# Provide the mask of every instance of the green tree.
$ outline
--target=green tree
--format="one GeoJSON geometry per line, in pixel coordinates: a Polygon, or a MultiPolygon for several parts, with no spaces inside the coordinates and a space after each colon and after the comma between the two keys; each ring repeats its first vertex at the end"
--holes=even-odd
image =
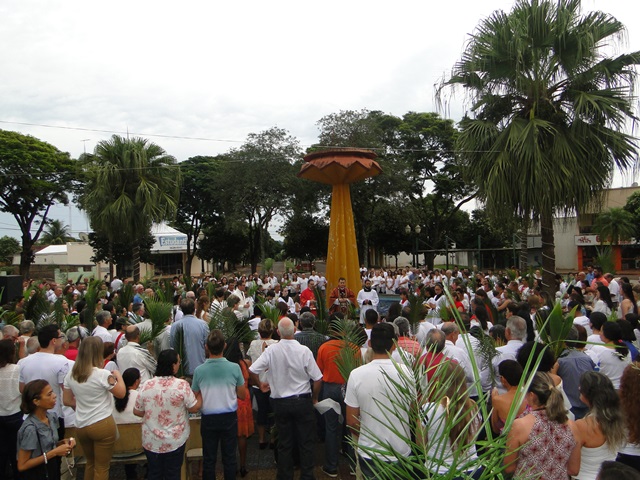
{"type": "MultiPolygon", "coordinates": [[[[131,139],[113,135],[110,140],[99,142],[93,153],[81,156],[81,176],[84,183],[84,187],[79,197],[79,206],[87,212],[93,230],[105,235],[112,245],[116,238],[130,242],[133,254],[133,281],[138,281],[140,277],[140,243],[149,233],[152,223],[173,219],[178,205],[181,177],[174,157],[169,155],[159,146],[145,139],[135,137],[131,139]]],[[[113,254],[110,254],[110,274],[112,275],[113,254]]]]}
{"type": "Polygon", "coordinates": [[[222,264],[226,261],[232,266],[242,261],[247,255],[249,243],[248,229],[245,221],[235,220],[233,215],[219,217],[216,222],[203,227],[204,237],[198,244],[200,258],[222,264]]]}
{"type": "Polygon", "coordinates": [[[252,272],[256,270],[258,263],[266,257],[268,228],[275,215],[285,213],[290,199],[297,183],[295,162],[301,158],[301,151],[298,141],[285,130],[275,127],[256,134],[249,134],[245,144],[220,157],[223,163],[223,167],[219,182],[225,193],[223,208],[226,215],[236,216],[244,220],[248,227],[248,256],[252,272]]]}
{"type": "Polygon", "coordinates": [[[215,225],[221,212],[221,205],[223,200],[224,190],[218,183],[222,166],[221,160],[215,157],[197,156],[180,163],[180,169],[183,180],[180,197],[175,219],[172,223],[173,227],[187,235],[187,249],[185,275],[191,276],[191,267],[193,259],[199,252],[200,236],[204,229],[215,225]]]}
{"type": "MultiPolygon", "coordinates": [[[[395,254],[400,245],[411,250],[413,243],[403,231],[407,224],[424,226],[420,236],[420,250],[444,248],[444,238],[457,230],[456,218],[462,206],[475,197],[474,185],[464,182],[455,157],[454,148],[457,132],[451,120],[443,119],[436,113],[409,112],[401,118],[378,111],[356,111],[344,111],[324,117],[317,123],[320,128],[319,144],[315,148],[323,145],[367,148],[374,149],[378,155],[377,161],[383,169],[380,175],[352,185],[351,189],[355,223],[361,263],[370,264],[370,250],[383,251],[388,254],[395,254]],[[378,217],[384,218],[389,209],[394,209],[400,218],[399,229],[390,234],[391,227],[387,226],[388,239],[384,239],[384,233],[376,230],[385,227],[377,222],[378,217]],[[397,236],[398,245],[391,246],[388,240],[397,236]]],[[[433,266],[434,252],[430,252],[426,257],[428,265],[433,266]]]]}
{"type": "Polygon", "coordinates": [[[519,225],[513,218],[511,222],[507,221],[496,221],[494,217],[489,216],[485,210],[481,209],[476,209],[472,211],[470,220],[461,230],[459,235],[455,237],[458,248],[467,248],[472,249],[477,248],[477,238],[480,234],[482,248],[492,248],[513,247],[514,239],[514,234],[518,232],[519,225]]]}
{"type": "Polygon", "coordinates": [[[62,245],[76,240],[70,233],[70,228],[59,220],[50,220],[47,224],[45,232],[41,235],[39,243],[43,245],[62,245]]]}
{"type": "MultiPolygon", "coordinates": [[[[130,242],[124,238],[116,238],[111,242],[104,232],[90,232],[88,244],[94,249],[94,255],[90,258],[94,263],[112,261],[117,273],[120,278],[125,278],[131,276],[133,272],[133,253],[130,242]]],[[[151,249],[155,242],[155,238],[150,231],[139,241],[140,255],[140,261],[143,263],[153,263],[154,258],[151,249]]]]}
{"type": "Polygon", "coordinates": [[[325,257],[327,253],[329,227],[326,222],[305,213],[301,213],[290,217],[286,220],[284,225],[280,232],[284,238],[284,247],[286,258],[302,259],[306,261],[311,262],[317,258],[325,257]]]}
{"type": "Polygon", "coordinates": [[[20,262],[20,274],[25,277],[29,276],[30,266],[34,258],[32,247],[38,240],[47,222],[50,207],[56,203],[68,204],[67,190],[73,189],[73,177],[74,163],[68,154],[47,143],[30,136],[15,132],[0,130],[0,211],[10,213],[15,219],[21,231],[22,248],[20,262]]]}
{"type": "Polygon", "coordinates": [[[370,240],[375,219],[378,215],[378,211],[386,202],[407,202],[407,191],[412,187],[406,175],[406,164],[399,162],[397,157],[387,156],[387,145],[392,144],[397,127],[401,122],[400,118],[380,112],[363,109],[358,111],[348,110],[328,115],[320,119],[317,124],[320,131],[317,143],[308,150],[313,151],[327,147],[343,147],[362,148],[374,150],[378,155],[376,159],[383,171],[380,175],[355,183],[350,186],[359,259],[360,263],[370,265],[372,260],[370,240]]]}
{"type": "Polygon", "coordinates": [[[20,252],[20,244],[17,239],[6,235],[0,238],[0,263],[5,264],[11,264],[13,260],[13,256],[19,252],[20,252]]]}
{"type": "Polygon", "coordinates": [[[634,215],[623,208],[618,207],[616,208],[611,208],[598,214],[593,226],[594,230],[600,237],[601,244],[605,240],[609,240],[612,245],[618,245],[621,240],[629,240],[634,236],[636,228],[634,215]]]}
{"type": "Polygon", "coordinates": [[[580,0],[518,0],[509,14],[498,10],[481,22],[472,36],[461,59],[454,67],[452,77],[444,81],[440,88],[462,86],[472,99],[473,118],[463,118],[458,144],[467,178],[478,186],[478,195],[492,215],[514,215],[539,222],[542,236],[543,282],[547,290],[553,290],[555,267],[553,220],[555,214],[579,211],[592,202],[608,184],[615,168],[625,169],[632,165],[636,152],[634,138],[624,132],[626,120],[633,119],[631,90],[635,77],[634,67],[640,60],[640,52],[609,57],[605,49],[616,43],[624,31],[623,24],[601,11],[582,15],[580,0]]]}
{"type": "Polygon", "coordinates": [[[640,190],[639,192],[635,192],[628,198],[626,203],[624,207],[625,210],[633,215],[635,228],[633,236],[636,238],[636,244],[640,239],[640,190]]]}

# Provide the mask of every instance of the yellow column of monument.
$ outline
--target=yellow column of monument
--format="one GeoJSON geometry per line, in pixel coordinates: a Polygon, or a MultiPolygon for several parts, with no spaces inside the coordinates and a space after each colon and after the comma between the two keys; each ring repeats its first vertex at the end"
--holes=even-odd
{"type": "Polygon", "coordinates": [[[305,162],[297,176],[310,180],[333,185],[330,218],[330,226],[326,267],[327,293],[337,286],[339,277],[344,277],[349,288],[355,292],[359,291],[361,287],[359,268],[359,262],[349,184],[377,175],[382,171],[375,159],[377,154],[368,150],[345,148],[315,152],[304,157],[305,162]]]}

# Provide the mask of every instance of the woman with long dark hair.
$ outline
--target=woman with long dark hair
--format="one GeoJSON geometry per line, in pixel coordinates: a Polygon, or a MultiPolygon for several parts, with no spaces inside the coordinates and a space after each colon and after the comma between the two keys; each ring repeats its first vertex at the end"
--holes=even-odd
{"type": "Polygon", "coordinates": [[[586,352],[599,367],[599,371],[609,377],[616,389],[620,389],[620,380],[624,370],[631,360],[628,348],[622,339],[622,331],[620,326],[615,322],[606,321],[603,325],[600,334],[601,340],[605,343],[602,345],[592,345],[586,352]]]}
{"type": "Polygon", "coordinates": [[[47,380],[33,380],[24,386],[21,405],[23,413],[28,414],[21,426],[17,436],[17,446],[18,450],[17,465],[22,480],[41,480],[45,478],[52,480],[60,480],[60,464],[61,458],[70,454],[72,449],[75,445],[75,439],[59,440],[58,435],[59,420],[57,414],[52,411],[56,403],[56,395],[47,380]]]}
{"type": "Polygon", "coordinates": [[[166,349],[159,354],[155,376],[143,383],[139,390],[134,409],[134,414],[143,418],[142,431],[142,443],[148,462],[148,480],[179,480],[183,461],[185,444],[190,434],[188,412],[195,413],[200,409],[201,399],[195,395],[186,381],[175,377],[180,365],[180,357],[174,349],[166,349]]]}
{"type": "Polygon", "coordinates": [[[623,299],[619,306],[618,313],[618,318],[624,319],[628,313],[638,314],[638,308],[632,286],[630,283],[622,283],[621,288],[623,299]]]}
{"type": "Polygon", "coordinates": [[[627,443],[619,451],[616,461],[623,463],[632,467],[640,472],[640,364],[635,363],[626,367],[622,376],[620,384],[620,399],[627,432],[627,443]]]}
{"type": "Polygon", "coordinates": [[[620,405],[620,399],[609,378],[598,372],[584,372],[579,381],[580,399],[588,406],[589,410],[586,416],[575,423],[580,435],[578,443],[581,447],[581,460],[580,471],[577,477],[581,480],[595,480],[602,462],[615,460],[618,449],[623,446],[626,440],[626,433],[620,405]]]}
{"type": "Polygon", "coordinates": [[[140,371],[136,368],[132,367],[127,369],[121,374],[126,388],[125,396],[121,399],[117,398],[114,399],[114,413],[113,413],[116,423],[138,423],[142,421],[139,417],[133,414],[135,404],[138,394],[137,388],[139,387],[141,378],[140,371]]]}
{"type": "Polygon", "coordinates": [[[596,290],[596,300],[593,307],[592,312],[602,312],[608,317],[611,313],[613,309],[613,304],[610,292],[607,286],[598,286],[596,290]]]}

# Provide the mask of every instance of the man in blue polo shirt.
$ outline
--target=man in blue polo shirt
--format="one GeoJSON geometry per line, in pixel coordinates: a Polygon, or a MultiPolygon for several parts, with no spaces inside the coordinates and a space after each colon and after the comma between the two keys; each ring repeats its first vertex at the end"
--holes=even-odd
{"type": "Polygon", "coordinates": [[[216,480],[215,472],[218,446],[220,442],[221,453],[225,480],[231,480],[236,478],[237,420],[237,400],[246,398],[248,393],[244,386],[244,379],[239,365],[228,361],[223,355],[225,344],[224,336],[220,330],[212,330],[208,336],[206,346],[209,359],[195,369],[192,384],[192,390],[202,397],[201,418],[201,433],[203,444],[203,480],[216,480]]]}

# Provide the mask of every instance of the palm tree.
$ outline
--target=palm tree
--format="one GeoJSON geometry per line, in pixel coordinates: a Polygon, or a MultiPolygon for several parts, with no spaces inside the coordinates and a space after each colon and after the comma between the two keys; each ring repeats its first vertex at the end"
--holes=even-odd
{"type": "MultiPolygon", "coordinates": [[[[111,244],[116,237],[125,238],[131,242],[134,269],[133,276],[136,282],[140,277],[140,239],[149,232],[152,223],[172,219],[175,215],[178,202],[181,176],[174,157],[169,155],[159,146],[142,138],[124,138],[114,134],[110,140],[99,142],[93,153],[81,156],[82,174],[86,184],[78,202],[88,215],[93,229],[105,233],[111,244]]],[[[110,264],[110,274],[112,274],[112,258],[110,264]]]]}
{"type": "Polygon", "coordinates": [[[47,227],[40,239],[39,243],[43,245],[62,245],[68,242],[77,240],[71,236],[69,226],[65,225],[59,220],[52,220],[47,222],[47,227]]]}
{"type": "Polygon", "coordinates": [[[622,208],[611,208],[599,214],[596,219],[593,226],[594,231],[600,236],[601,243],[605,240],[609,240],[612,245],[617,245],[622,240],[628,240],[632,238],[635,233],[635,227],[634,215],[622,208]]]}
{"type": "Polygon", "coordinates": [[[492,214],[516,215],[539,223],[541,228],[543,264],[543,282],[547,290],[554,289],[553,278],[555,267],[553,220],[555,214],[574,214],[591,205],[609,183],[615,168],[627,169],[634,163],[636,142],[634,138],[624,132],[627,120],[636,120],[631,105],[631,91],[635,78],[634,66],[640,62],[640,51],[611,57],[602,50],[616,43],[624,33],[624,25],[602,11],[582,15],[580,0],[518,0],[509,14],[498,10],[481,22],[469,41],[461,59],[454,67],[451,78],[445,80],[439,88],[439,96],[445,87],[461,85],[471,97],[473,118],[463,118],[458,145],[464,170],[479,189],[479,196],[492,214]]]}

